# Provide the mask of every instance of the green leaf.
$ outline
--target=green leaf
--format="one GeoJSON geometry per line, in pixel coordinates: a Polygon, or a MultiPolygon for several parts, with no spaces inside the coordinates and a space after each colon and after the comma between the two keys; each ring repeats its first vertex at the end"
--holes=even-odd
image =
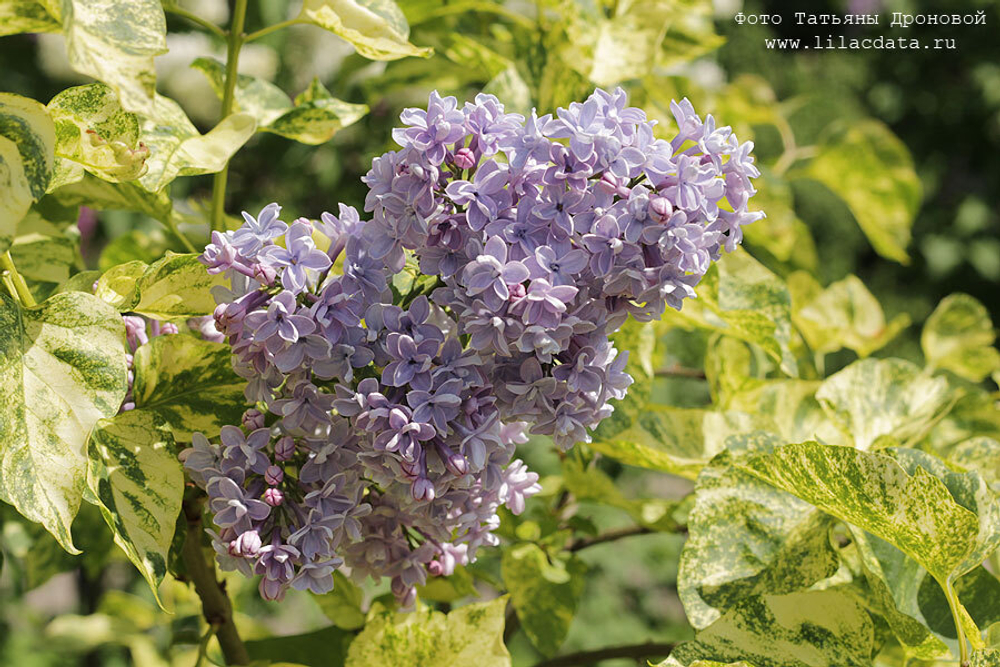
{"type": "Polygon", "coordinates": [[[925,323],[921,337],[921,346],[929,365],[947,370],[974,382],[980,382],[1000,367],[1000,352],[993,346],[996,336],[988,311],[979,301],[965,294],[954,294],[943,299],[925,323]]]}
{"type": "Polygon", "coordinates": [[[238,113],[229,115],[205,135],[201,135],[177,103],[161,95],[156,95],[154,109],[142,125],[142,138],[149,148],[149,155],[146,161],[147,173],[138,180],[143,188],[151,192],[159,192],[177,177],[219,172],[225,167],[229,160],[250,138],[256,129],[256,122],[250,114],[238,113]]]}
{"type": "Polygon", "coordinates": [[[0,383],[6,390],[0,401],[0,458],[0,494],[26,517],[45,526],[68,552],[77,553],[69,530],[83,494],[86,472],[86,438],[98,420],[116,414],[127,391],[123,321],[117,312],[98,298],[81,292],[66,292],[52,297],[34,309],[23,309],[5,294],[0,294],[0,383]]]}
{"type": "Polygon", "coordinates": [[[988,648],[986,649],[974,651],[970,657],[969,667],[1000,667],[1000,649],[994,649],[988,648]]]}
{"type": "Polygon", "coordinates": [[[104,82],[115,90],[125,110],[148,115],[154,111],[155,73],[153,57],[167,53],[165,16],[159,0],[64,0],[62,7],[67,53],[70,64],[76,71],[104,82]]]}
{"type": "Polygon", "coordinates": [[[805,175],[820,182],[844,200],[876,251],[884,257],[906,264],[910,261],[905,249],[910,241],[912,224],[921,199],[921,185],[907,148],[885,125],[873,120],[862,120],[841,128],[826,138],[819,148],[819,152],[805,171],[805,175]]]}
{"type": "Polygon", "coordinates": [[[562,461],[562,476],[566,489],[572,493],[577,500],[588,500],[619,508],[627,513],[639,524],[652,530],[672,532],[677,530],[679,526],[674,516],[678,503],[661,498],[632,500],[626,497],[611,478],[594,465],[584,468],[575,457],[568,457],[562,461]]]}
{"type": "Polygon", "coordinates": [[[854,363],[824,381],[816,393],[816,398],[834,421],[853,438],[856,447],[863,450],[869,449],[878,437],[890,435],[905,443],[908,438],[920,437],[932,423],[952,406],[953,396],[944,378],[931,378],[910,362],[899,359],[865,359],[854,363]]]}
{"type": "Polygon", "coordinates": [[[62,27],[60,23],[50,15],[43,4],[34,0],[4,0],[0,5],[0,36],[25,33],[58,32],[62,27]]]}
{"type": "Polygon", "coordinates": [[[363,591],[346,577],[341,571],[335,570],[333,574],[334,582],[333,590],[325,594],[312,596],[324,614],[339,628],[346,630],[355,630],[365,625],[365,615],[362,611],[363,591]]]}
{"type": "Polygon", "coordinates": [[[452,602],[461,598],[478,595],[473,583],[473,579],[466,568],[462,566],[457,566],[452,574],[448,576],[429,577],[426,584],[422,586],[417,586],[418,595],[419,599],[441,602],[452,602]]]}
{"type": "Polygon", "coordinates": [[[589,17],[581,17],[574,26],[575,30],[570,36],[568,63],[599,86],[611,86],[626,80],[640,78],[653,68],[670,20],[675,12],[674,4],[654,0],[639,0],[617,5],[613,15],[608,18],[600,17],[595,21],[589,17]]]}
{"type": "Polygon", "coordinates": [[[170,429],[178,443],[189,442],[193,432],[218,433],[225,424],[238,424],[246,405],[243,392],[246,382],[232,370],[231,351],[227,345],[203,340],[189,334],[160,335],[137,349],[134,355],[134,374],[133,395],[137,411],[152,413],[158,422],[170,429]]]}
{"type": "MultiPolygon", "coordinates": [[[[809,228],[797,215],[794,208],[794,195],[788,182],[774,175],[768,170],[762,169],[762,181],[756,186],[758,190],[750,202],[750,210],[766,212],[766,219],[743,227],[744,242],[755,251],[759,248],[767,252],[777,261],[795,268],[815,271],[818,261],[815,243],[809,228]]],[[[754,113],[741,106],[739,115],[731,114],[724,108],[718,115],[722,118],[736,118],[745,121],[754,117],[754,113]]],[[[745,135],[740,131],[740,138],[745,135]]]]}
{"type": "Polygon", "coordinates": [[[807,440],[816,440],[830,444],[850,445],[851,441],[841,432],[836,423],[830,419],[816,398],[816,393],[821,384],[815,381],[795,380],[762,380],[750,379],[729,397],[727,407],[733,410],[766,418],[774,424],[774,432],[782,437],[785,442],[799,442],[807,440]]]}
{"type": "MultiPolygon", "coordinates": [[[[984,628],[1000,621],[1000,580],[982,567],[978,567],[953,582],[956,592],[961,602],[977,626],[984,628]]],[[[951,639],[957,639],[954,622],[945,596],[941,588],[932,579],[924,578],[919,587],[918,600],[923,615],[929,627],[938,634],[951,639]]]]}
{"type": "MultiPolygon", "coordinates": [[[[736,463],[740,469],[892,544],[924,567],[942,584],[978,565],[981,552],[999,539],[996,526],[990,527],[988,522],[995,519],[997,510],[995,498],[988,507],[968,508],[972,486],[981,497],[985,487],[978,475],[954,473],[944,481],[921,465],[915,465],[910,473],[898,460],[886,454],[867,452],[848,447],[828,446],[808,442],[780,447],[770,454],[758,455],[736,463]],[[952,494],[961,491],[957,498],[952,494]]],[[[923,464],[933,458],[924,454],[923,464]]]]}
{"type": "Polygon", "coordinates": [[[139,300],[132,311],[155,319],[166,320],[174,318],[210,315],[217,305],[210,291],[213,286],[225,285],[224,274],[211,275],[198,260],[198,255],[191,253],[180,254],[168,252],[166,256],[151,265],[138,282],[139,300]]]}
{"type": "MultiPolygon", "coordinates": [[[[866,357],[884,346],[910,324],[910,317],[902,313],[887,324],[880,304],[856,276],[850,275],[845,278],[819,290],[806,301],[798,302],[793,298],[793,320],[813,351],[821,354],[833,352],[846,347],[854,351],[861,357],[866,357]]],[[[798,273],[789,278],[790,289],[794,281],[813,280],[808,274],[798,273]]]]}
{"type": "Polygon", "coordinates": [[[416,47],[408,41],[409,27],[403,13],[393,0],[307,0],[303,3],[298,19],[302,22],[314,24],[337,35],[352,45],[361,56],[373,60],[394,60],[408,56],[431,57],[433,49],[416,47]]]}
{"type": "Polygon", "coordinates": [[[503,596],[491,601],[466,605],[445,614],[424,609],[406,613],[394,612],[377,603],[373,605],[364,628],[351,644],[348,651],[346,667],[370,667],[374,665],[404,665],[412,667],[510,667],[510,656],[503,642],[504,616],[507,598],[503,596]]]}
{"type": "Polygon", "coordinates": [[[681,555],[678,579],[678,591],[689,622],[697,629],[706,628],[745,598],[767,594],[785,594],[805,589],[836,572],[839,562],[829,536],[832,520],[809,504],[728,465],[728,456],[722,455],[702,471],[697,480],[694,506],[688,517],[689,536],[681,555]]]}
{"type": "MultiPolygon", "coordinates": [[[[58,233],[50,234],[35,232],[19,233],[10,248],[10,252],[19,273],[28,280],[49,283],[62,283],[69,279],[71,272],[80,262],[78,244],[72,238],[58,233]]],[[[41,228],[43,222],[39,219],[32,220],[30,211],[19,226],[19,231],[33,228],[41,228]]]]}
{"type": "Polygon", "coordinates": [[[104,84],[96,83],[67,89],[55,96],[47,106],[55,124],[56,138],[55,152],[57,156],[81,165],[88,171],[106,181],[117,182],[134,180],[144,173],[147,149],[139,140],[139,120],[135,115],[123,110],[113,90],[104,84]]]}
{"type": "Polygon", "coordinates": [[[33,200],[37,201],[44,195],[52,173],[54,156],[55,132],[53,122],[44,106],[32,99],[9,93],[0,93],[0,252],[6,251],[12,241],[17,224],[24,216],[33,200]]]}
{"type": "Polygon", "coordinates": [[[686,300],[681,312],[669,311],[664,317],[665,321],[685,325],[691,325],[729,335],[759,346],[791,377],[798,374],[796,361],[789,347],[792,329],[790,297],[787,288],[779,278],[741,249],[725,255],[711,267],[696,289],[698,299],[686,300]]]}
{"type": "MultiPolygon", "coordinates": [[[[368,113],[368,106],[361,104],[352,104],[333,98],[317,78],[313,80],[309,88],[297,97],[294,104],[280,88],[264,80],[247,75],[239,75],[235,92],[236,109],[248,113],[256,119],[258,130],[277,134],[307,144],[316,145],[329,141],[337,131],[355,122],[368,113]]],[[[212,58],[198,58],[192,63],[193,67],[203,72],[208,78],[217,95],[222,98],[224,90],[224,65],[212,58]]]]}
{"type": "Polygon", "coordinates": [[[172,202],[166,191],[150,192],[134,182],[120,183],[110,183],[90,174],[84,174],[81,166],[80,179],[63,185],[52,191],[52,197],[66,205],[83,205],[99,210],[121,210],[138,212],[165,223],[169,218],[172,208],[172,202]]]}
{"type": "Polygon", "coordinates": [[[967,439],[957,444],[947,455],[947,461],[966,470],[978,470],[985,480],[991,485],[995,492],[1000,493],[1000,442],[988,437],[980,436],[967,439]]]}
{"type": "Polygon", "coordinates": [[[129,312],[139,301],[138,283],[149,267],[146,263],[139,260],[135,260],[110,268],[99,277],[94,294],[121,312],[129,312]]]}
{"type": "Polygon", "coordinates": [[[115,536],[115,540],[144,577],[161,607],[158,589],[167,572],[167,554],[171,545],[184,491],[184,477],[169,430],[148,411],[132,410],[98,423],[91,435],[89,445],[88,487],[98,500],[105,519],[115,536]]]}
{"type": "Polygon", "coordinates": [[[263,664],[272,667],[302,665],[310,667],[343,667],[348,645],[354,635],[335,626],[297,635],[251,640],[245,642],[248,652],[253,660],[265,660],[263,664]]]}
{"type": "Polygon", "coordinates": [[[553,656],[565,640],[584,589],[586,565],[573,554],[566,559],[551,562],[545,552],[534,543],[523,543],[504,550],[501,565],[501,575],[511,597],[511,601],[526,634],[538,650],[545,656],[553,656]]]}
{"type": "Polygon", "coordinates": [[[699,665],[701,659],[723,662],[745,660],[756,667],[870,667],[875,642],[873,624],[867,613],[850,595],[835,589],[828,590],[795,592],[787,595],[766,595],[747,598],[725,612],[719,620],[697,634],[695,640],[680,645],[664,665],[699,665]]]}

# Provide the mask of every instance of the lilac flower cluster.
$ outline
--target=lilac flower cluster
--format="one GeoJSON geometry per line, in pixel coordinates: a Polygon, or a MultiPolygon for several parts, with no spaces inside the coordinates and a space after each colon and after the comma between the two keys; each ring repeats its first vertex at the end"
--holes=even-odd
{"type": "Polygon", "coordinates": [[[624,91],[597,91],[585,102],[543,117],[507,114],[495,96],[481,95],[460,109],[456,100],[432,93],[427,109],[408,109],[393,136],[403,149],[377,158],[366,177],[368,222],[347,205],[315,222],[300,218],[287,225],[273,203],[234,232],[216,232],[201,259],[211,273],[226,273],[232,286],[218,289],[214,326],[229,342],[250,403],[240,426],[225,426],[215,444],[199,433],[183,456],[192,479],[206,489],[217,530],[212,536],[222,567],[261,575],[260,590],[266,599],[280,599],[289,586],[323,593],[332,587],[332,571],[345,565],[355,577],[391,577],[392,589],[403,605],[414,600],[415,586],[473,560],[480,545],[494,545],[500,506],[519,514],[526,498],[540,490],[537,479],[513,453],[530,433],[549,435],[562,448],[585,440],[633,380],[625,371],[627,352],[619,354],[608,337],[630,316],[647,321],[690,296],[712,260],[741,242],[740,226],[763,215],[747,211],[755,170],[749,144],[740,145],[729,129],[699,118],[686,100],[672,107],[681,131],[671,142],[656,138],[642,111],[627,106],[624,91]]]}

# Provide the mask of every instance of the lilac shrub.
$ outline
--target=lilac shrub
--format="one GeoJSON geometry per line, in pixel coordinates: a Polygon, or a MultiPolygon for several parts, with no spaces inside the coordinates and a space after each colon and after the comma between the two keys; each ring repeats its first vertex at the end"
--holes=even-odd
{"type": "Polygon", "coordinates": [[[474,559],[479,546],[495,545],[501,505],[518,514],[540,486],[513,450],[531,434],[548,435],[562,449],[589,440],[588,432],[613,411],[611,400],[622,398],[633,379],[625,372],[628,351],[619,352],[608,337],[630,316],[644,322],[683,304],[713,261],[742,242],[741,226],[764,216],[748,210],[755,170],[750,143],[740,144],[729,128],[698,118],[687,99],[671,107],[681,131],[670,141],[655,138],[653,126],[619,89],[540,117],[509,114],[495,97],[483,94],[463,107],[432,92],[427,109],[407,109],[392,136],[402,149],[377,157],[365,181],[367,222],[350,206],[312,221],[282,222],[273,203],[235,232],[215,232],[201,259],[211,273],[226,273],[232,286],[218,290],[214,328],[232,346],[234,369],[247,380],[248,409],[240,425],[225,426],[215,443],[198,433],[183,458],[193,480],[207,491],[216,529],[211,534],[222,568],[262,575],[259,592],[267,599],[281,599],[288,587],[322,593],[333,587],[332,571],[343,566],[356,578],[388,576],[401,604],[413,603],[416,586],[474,559]],[[408,294],[393,293],[393,276],[417,268],[423,276],[408,294]]]}

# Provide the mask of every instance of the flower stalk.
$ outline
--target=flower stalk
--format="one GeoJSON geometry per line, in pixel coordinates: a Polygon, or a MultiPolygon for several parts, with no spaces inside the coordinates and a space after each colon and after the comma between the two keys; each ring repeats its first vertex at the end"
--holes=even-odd
{"type": "Polygon", "coordinates": [[[23,306],[31,308],[37,304],[24,279],[18,272],[9,251],[5,251],[0,257],[0,270],[10,282],[14,289],[15,294],[11,295],[17,297],[23,306]]]}

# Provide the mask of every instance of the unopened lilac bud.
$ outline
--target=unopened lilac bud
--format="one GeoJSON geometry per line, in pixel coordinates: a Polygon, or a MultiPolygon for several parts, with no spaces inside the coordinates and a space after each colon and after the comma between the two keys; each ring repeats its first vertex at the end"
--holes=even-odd
{"type": "Polygon", "coordinates": [[[264,491],[263,498],[265,503],[272,507],[277,507],[283,504],[284,500],[284,495],[282,491],[274,487],[270,487],[264,491]]]}
{"type": "Polygon", "coordinates": [[[272,486],[277,486],[283,480],[284,474],[283,470],[279,467],[275,465],[270,465],[265,471],[264,476],[266,483],[272,486]]]}
{"type": "Polygon", "coordinates": [[[275,268],[268,264],[260,263],[254,265],[253,272],[253,277],[265,285],[269,286],[273,284],[277,274],[275,268]]]}
{"type": "Polygon", "coordinates": [[[527,291],[524,285],[520,283],[517,283],[506,286],[508,287],[510,301],[517,301],[525,297],[527,291]]]}
{"type": "Polygon", "coordinates": [[[259,592],[264,599],[270,601],[280,601],[284,598],[286,590],[284,583],[278,580],[263,577],[260,581],[259,588],[259,592]]]}
{"type": "Polygon", "coordinates": [[[179,333],[179,329],[176,324],[167,322],[160,325],[159,335],[170,335],[179,333]]]}
{"type": "Polygon", "coordinates": [[[274,448],[275,452],[275,459],[279,461],[286,461],[292,458],[295,452],[295,443],[292,437],[286,435],[277,441],[274,448]]]}
{"type": "Polygon", "coordinates": [[[457,476],[464,476],[468,471],[468,464],[465,457],[455,452],[442,443],[438,442],[438,453],[449,472],[457,476]]]}
{"type": "Polygon", "coordinates": [[[428,573],[432,576],[440,576],[444,573],[444,569],[440,562],[436,560],[432,560],[431,562],[427,564],[427,569],[428,573]]]}
{"type": "Polygon", "coordinates": [[[391,590],[401,608],[405,610],[411,608],[414,604],[416,600],[416,591],[415,587],[406,585],[401,578],[397,576],[392,578],[391,585],[391,590]]]}
{"type": "Polygon", "coordinates": [[[476,163],[475,155],[472,150],[466,147],[464,147],[455,152],[452,160],[455,165],[460,169],[466,170],[474,167],[476,163]]]}
{"type": "Polygon", "coordinates": [[[262,541],[259,534],[256,530],[250,530],[244,532],[231,543],[229,549],[230,553],[235,556],[250,557],[256,556],[262,545],[262,541]]]}
{"type": "Polygon", "coordinates": [[[413,483],[411,487],[411,494],[414,499],[418,501],[424,500],[428,502],[433,501],[435,496],[435,489],[433,483],[425,477],[418,477],[413,483]]]}
{"type": "Polygon", "coordinates": [[[147,343],[148,339],[146,331],[146,322],[141,316],[127,315],[122,318],[125,326],[127,343],[133,351],[139,346],[147,343]]]}
{"type": "Polygon", "coordinates": [[[251,408],[243,413],[241,420],[242,426],[249,432],[265,427],[265,419],[264,414],[253,408],[251,408]]]}
{"type": "Polygon", "coordinates": [[[651,198],[649,205],[649,210],[652,216],[661,222],[665,221],[673,213],[673,208],[669,200],[664,196],[651,198]]]}

